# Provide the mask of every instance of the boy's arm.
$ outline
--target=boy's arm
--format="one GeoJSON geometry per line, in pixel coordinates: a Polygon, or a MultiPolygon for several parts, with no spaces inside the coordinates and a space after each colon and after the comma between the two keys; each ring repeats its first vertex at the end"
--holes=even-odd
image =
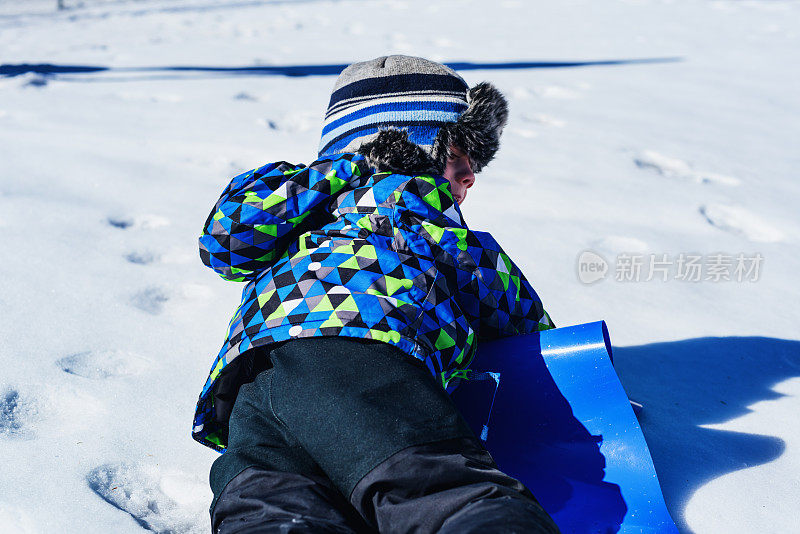
{"type": "Polygon", "coordinates": [[[485,232],[469,232],[466,241],[466,254],[476,264],[471,285],[478,302],[478,313],[472,325],[481,340],[485,340],[512,335],[531,333],[556,327],[544,309],[540,299],[533,288],[516,265],[504,252],[491,235],[485,232]]]}
{"type": "Polygon", "coordinates": [[[350,179],[361,175],[366,166],[361,159],[348,154],[316,161],[308,167],[291,165],[285,162],[272,163],[236,176],[226,188],[209,215],[199,240],[201,260],[226,280],[235,281],[251,280],[261,271],[271,266],[284,252],[310,215],[328,212],[330,199],[347,186],[350,179]]]}
{"type": "Polygon", "coordinates": [[[445,182],[438,184],[428,176],[419,176],[410,181],[403,194],[405,206],[413,206],[414,211],[425,218],[418,227],[411,227],[451,258],[443,262],[455,264],[459,290],[467,294],[467,298],[460,299],[463,311],[470,316],[472,328],[482,340],[527,333],[531,333],[555,327],[535,291],[518,268],[489,233],[471,231],[466,228],[459,212],[455,211],[455,202],[445,182]],[[436,188],[436,194],[419,194],[420,190],[429,190],[419,186],[422,181],[436,188]],[[414,196],[408,196],[407,192],[414,192],[414,196]]]}

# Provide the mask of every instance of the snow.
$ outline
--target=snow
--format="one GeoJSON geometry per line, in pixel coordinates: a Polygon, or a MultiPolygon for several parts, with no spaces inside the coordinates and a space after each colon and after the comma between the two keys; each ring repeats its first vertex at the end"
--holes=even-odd
{"type": "Polygon", "coordinates": [[[623,386],[644,405],[642,424],[669,507],[682,532],[797,532],[792,513],[800,493],[800,335],[798,331],[798,200],[800,2],[701,0],[439,1],[135,0],[66,2],[68,9],[55,12],[53,1],[0,2],[0,47],[3,64],[98,65],[118,69],[91,74],[0,76],[0,229],[2,233],[0,383],[0,522],[8,532],[206,532],[210,494],[205,481],[215,453],[191,441],[189,434],[196,399],[239,297],[240,285],[223,282],[199,262],[195,240],[212,204],[232,175],[272,160],[312,161],[333,76],[294,77],[120,69],[169,66],[338,65],[390,53],[407,53],[447,62],[563,61],[668,58],[677,60],[570,68],[462,71],[468,83],[489,79],[510,97],[511,116],[498,157],[480,176],[463,208],[470,227],[491,231],[527,273],[557,325],[607,320],[623,386]],[[623,253],[677,257],[681,254],[763,256],[758,280],[617,281],[614,260],[623,253]],[[610,263],[606,279],[583,285],[577,275],[577,258],[587,249],[610,263]]]}

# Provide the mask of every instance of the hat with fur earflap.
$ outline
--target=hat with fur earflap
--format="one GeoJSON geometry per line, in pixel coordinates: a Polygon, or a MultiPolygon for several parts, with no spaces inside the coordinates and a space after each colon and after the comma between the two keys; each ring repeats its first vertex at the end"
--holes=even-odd
{"type": "Polygon", "coordinates": [[[499,146],[499,138],[507,119],[507,102],[501,92],[487,81],[470,88],[460,76],[447,66],[417,57],[392,55],[350,65],[341,73],[336,81],[325,118],[319,150],[319,157],[348,152],[357,152],[364,155],[370,165],[378,171],[434,173],[443,174],[453,145],[469,155],[473,172],[477,173],[492,159],[499,146]]]}

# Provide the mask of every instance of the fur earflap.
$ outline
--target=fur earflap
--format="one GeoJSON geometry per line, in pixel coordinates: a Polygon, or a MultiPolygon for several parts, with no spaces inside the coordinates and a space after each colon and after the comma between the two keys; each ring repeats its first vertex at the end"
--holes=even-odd
{"type": "Polygon", "coordinates": [[[358,149],[358,153],[364,155],[367,163],[378,172],[410,173],[425,174],[443,174],[444,166],[439,167],[436,162],[424,149],[408,140],[408,132],[392,128],[381,130],[375,139],[361,145],[358,149]]]}
{"type": "Polygon", "coordinates": [[[467,96],[469,107],[458,119],[456,123],[448,123],[440,129],[432,151],[433,158],[444,167],[450,155],[450,147],[455,146],[467,153],[470,158],[473,172],[477,173],[492,160],[499,147],[499,139],[508,117],[507,101],[500,91],[488,82],[483,82],[469,89],[467,96]]]}
{"type": "Polygon", "coordinates": [[[439,131],[430,155],[419,146],[411,142],[406,131],[393,128],[380,131],[374,139],[361,145],[357,151],[365,157],[368,164],[379,172],[416,173],[443,174],[453,145],[469,155],[473,172],[477,173],[492,160],[499,147],[499,139],[508,117],[507,101],[500,91],[488,82],[482,82],[469,90],[467,94],[468,109],[461,114],[456,122],[445,124],[439,131]]]}

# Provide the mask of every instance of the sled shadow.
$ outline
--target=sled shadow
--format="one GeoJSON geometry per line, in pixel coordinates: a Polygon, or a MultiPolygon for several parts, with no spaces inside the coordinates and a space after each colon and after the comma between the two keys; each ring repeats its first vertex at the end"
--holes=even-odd
{"type": "Polygon", "coordinates": [[[783,395],[771,390],[774,385],[789,378],[800,376],[800,342],[764,337],[707,337],[701,338],[628,347],[614,347],[614,365],[628,395],[645,406],[639,421],[648,444],[668,508],[681,532],[691,532],[683,516],[685,505],[694,492],[708,481],[741,469],[767,463],[779,457],[785,449],[785,442],[776,437],[705,428],[701,425],[724,423],[752,411],[747,407],[759,401],[779,398],[783,395]]]}
{"type": "MultiPolygon", "coordinates": [[[[561,528],[576,532],[593,532],[614,533],[619,531],[628,509],[619,485],[604,481],[606,461],[600,450],[603,439],[602,435],[592,435],[574,415],[570,405],[553,380],[540,354],[530,350],[526,355],[524,367],[518,373],[503,371],[491,416],[486,444],[502,471],[523,481],[561,528]],[[526,399],[525,406],[514,406],[510,400],[526,399]]],[[[495,389],[494,381],[471,381],[460,384],[451,396],[472,429],[480,436],[495,389]]]]}

